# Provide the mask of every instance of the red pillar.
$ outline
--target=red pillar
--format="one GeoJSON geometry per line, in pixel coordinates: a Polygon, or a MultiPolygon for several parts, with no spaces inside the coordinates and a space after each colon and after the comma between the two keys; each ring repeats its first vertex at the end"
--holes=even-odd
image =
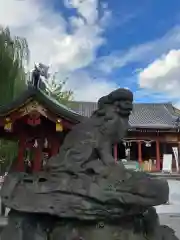
{"type": "Polygon", "coordinates": [[[42,141],[38,140],[37,141],[38,145],[35,147],[34,148],[34,152],[33,167],[33,172],[37,172],[41,171],[42,165],[42,141]]]}
{"type": "Polygon", "coordinates": [[[116,163],[118,159],[118,144],[115,144],[114,147],[114,157],[116,163]]]}
{"type": "Polygon", "coordinates": [[[160,153],[159,144],[159,140],[156,140],[156,170],[159,171],[160,171],[160,153]]]}
{"type": "Polygon", "coordinates": [[[22,135],[21,134],[19,138],[18,151],[18,157],[17,161],[16,170],[20,172],[24,172],[25,171],[24,160],[25,143],[25,137],[22,135]]]}
{"type": "Polygon", "coordinates": [[[142,142],[140,141],[138,141],[138,161],[140,165],[142,162],[142,142]]]}

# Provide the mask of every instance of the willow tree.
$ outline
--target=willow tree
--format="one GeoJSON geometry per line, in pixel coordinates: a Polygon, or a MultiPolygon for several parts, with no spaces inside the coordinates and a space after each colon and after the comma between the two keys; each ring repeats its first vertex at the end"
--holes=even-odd
{"type": "Polygon", "coordinates": [[[3,105],[8,103],[12,101],[16,96],[20,92],[24,89],[26,85],[25,76],[24,66],[27,62],[28,64],[29,56],[29,51],[27,41],[23,38],[17,37],[19,36],[12,37],[8,28],[0,28],[0,105],[3,105]]]}
{"type": "MultiPolygon", "coordinates": [[[[28,63],[29,57],[29,51],[27,41],[23,38],[17,37],[19,36],[12,37],[8,28],[2,28],[1,26],[0,31],[0,106],[5,105],[11,102],[19,93],[25,89],[26,85],[26,77],[24,69],[24,65],[28,63]]],[[[0,140],[0,162],[1,170],[6,170],[7,166],[9,166],[14,158],[17,152],[17,143],[3,140],[0,140]]]]}

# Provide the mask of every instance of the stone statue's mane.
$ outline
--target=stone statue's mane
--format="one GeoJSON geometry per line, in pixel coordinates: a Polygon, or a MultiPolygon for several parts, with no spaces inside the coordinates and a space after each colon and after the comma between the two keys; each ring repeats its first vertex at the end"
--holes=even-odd
{"type": "MultiPolygon", "coordinates": [[[[93,111],[92,115],[90,116],[92,117],[96,117],[94,116],[99,117],[104,117],[106,115],[105,106],[102,108],[98,108],[97,110],[93,111]]],[[[113,106],[112,104],[108,104],[108,106],[106,103],[106,107],[110,106],[108,107],[113,106]]]]}
{"type": "Polygon", "coordinates": [[[112,108],[115,114],[116,113],[120,115],[120,116],[124,116],[126,112],[129,114],[129,111],[131,107],[131,104],[133,100],[133,96],[131,92],[129,91],[124,91],[121,89],[118,91],[114,91],[108,95],[102,97],[98,100],[97,105],[97,110],[94,111],[92,115],[103,116],[107,115],[106,114],[106,109],[109,108],[109,109],[112,108]]]}

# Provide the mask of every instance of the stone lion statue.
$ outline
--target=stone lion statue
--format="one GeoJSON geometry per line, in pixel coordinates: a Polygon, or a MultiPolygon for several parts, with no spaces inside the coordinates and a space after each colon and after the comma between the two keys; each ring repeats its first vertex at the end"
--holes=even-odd
{"type": "Polygon", "coordinates": [[[110,165],[114,163],[114,159],[112,155],[112,145],[120,141],[124,136],[128,128],[128,124],[129,116],[131,112],[132,108],[133,97],[132,93],[128,90],[119,88],[110,94],[99,99],[98,103],[98,107],[96,111],[94,111],[91,117],[86,119],[82,122],[73,127],[73,129],[69,132],[65,138],[63,145],[61,146],[59,154],[55,156],[50,159],[47,167],[50,171],[52,173],[60,171],[64,169],[71,171],[79,171],[89,162],[95,159],[99,159],[105,166],[110,165]]]}
{"type": "Polygon", "coordinates": [[[128,122],[133,100],[132,94],[129,90],[119,89],[99,99],[97,110],[93,112],[91,117],[76,125],[66,136],[63,144],[58,155],[51,158],[49,162],[47,171],[36,174],[14,173],[9,173],[1,190],[1,197],[3,204],[11,209],[9,216],[8,224],[3,231],[1,235],[1,240],[20,240],[29,239],[33,240],[58,239],[84,239],[89,240],[98,239],[109,240],[120,239],[124,240],[167,239],[177,240],[174,231],[166,226],[161,226],[154,206],[166,203],[168,199],[169,189],[167,181],[162,180],[142,172],[137,172],[125,169],[123,165],[116,165],[112,153],[112,145],[123,139],[128,127],[128,122]]]}

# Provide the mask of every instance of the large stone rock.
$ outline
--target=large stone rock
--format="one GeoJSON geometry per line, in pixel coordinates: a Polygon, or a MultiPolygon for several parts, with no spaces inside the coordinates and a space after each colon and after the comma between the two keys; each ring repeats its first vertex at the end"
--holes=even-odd
{"type": "MultiPolygon", "coordinates": [[[[122,180],[122,176],[117,176],[116,181],[101,177],[101,175],[89,175],[82,173],[77,175],[73,175],[64,172],[53,178],[44,175],[32,176],[15,173],[9,175],[6,180],[3,190],[2,199],[6,206],[12,209],[25,212],[34,213],[45,213],[61,217],[76,218],[80,220],[91,220],[112,218],[117,219],[134,214],[142,213],[149,207],[165,203],[168,199],[168,194],[169,190],[167,182],[150,176],[141,172],[127,171],[124,178],[122,180]]],[[[112,172],[116,173],[117,165],[112,172]]]]}

